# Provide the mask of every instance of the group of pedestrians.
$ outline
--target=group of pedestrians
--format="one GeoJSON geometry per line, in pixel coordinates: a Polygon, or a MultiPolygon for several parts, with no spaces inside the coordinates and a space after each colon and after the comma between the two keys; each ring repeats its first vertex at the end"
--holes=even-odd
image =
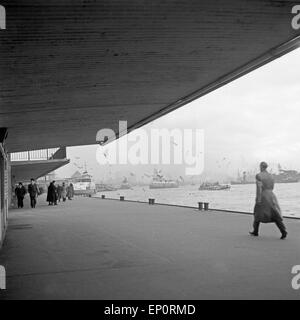
{"type": "MultiPolygon", "coordinates": [[[[56,183],[55,181],[52,181],[48,187],[47,197],[46,201],[51,205],[55,205],[62,200],[64,203],[67,199],[71,200],[74,196],[74,188],[72,183],[66,185],[64,181],[61,185],[56,183]]],[[[26,188],[23,183],[19,182],[14,191],[17,198],[17,202],[18,208],[24,208],[24,199],[26,194],[28,193],[30,197],[30,202],[31,208],[35,208],[37,201],[37,197],[41,194],[40,189],[33,178],[32,178],[30,182],[26,188]]]]}
{"type": "Polygon", "coordinates": [[[32,177],[30,184],[28,184],[27,189],[26,191],[26,189],[22,182],[19,182],[19,183],[15,189],[15,194],[17,198],[18,209],[19,208],[23,208],[24,204],[23,202],[26,194],[28,191],[30,198],[30,202],[31,208],[35,208],[36,206],[37,198],[40,193],[40,191],[34,179],[32,177]]]}
{"type": "Polygon", "coordinates": [[[49,205],[56,205],[62,200],[64,203],[68,197],[69,200],[73,200],[72,199],[74,195],[74,188],[72,183],[70,183],[67,187],[64,181],[60,186],[60,184],[56,184],[56,181],[52,181],[49,186],[48,188],[47,197],[47,201],[49,205]]]}
{"type": "MultiPolygon", "coordinates": [[[[281,233],[281,239],[285,239],[288,233],[284,224],[280,207],[279,206],[278,201],[273,191],[274,187],[274,179],[271,174],[267,170],[268,166],[266,162],[260,162],[260,173],[256,175],[256,201],[254,211],[253,231],[249,232],[253,236],[258,236],[260,223],[275,223],[281,233]]],[[[57,201],[61,201],[65,202],[67,198],[72,201],[74,194],[74,188],[71,182],[67,187],[64,181],[61,186],[54,181],[52,181],[48,187],[47,202],[51,205],[57,205],[57,201]]],[[[15,189],[15,195],[17,196],[18,204],[18,208],[23,208],[23,201],[26,193],[28,192],[30,196],[30,200],[31,208],[35,208],[37,198],[40,193],[39,188],[32,177],[31,181],[26,190],[26,189],[21,181],[15,189]]]]}

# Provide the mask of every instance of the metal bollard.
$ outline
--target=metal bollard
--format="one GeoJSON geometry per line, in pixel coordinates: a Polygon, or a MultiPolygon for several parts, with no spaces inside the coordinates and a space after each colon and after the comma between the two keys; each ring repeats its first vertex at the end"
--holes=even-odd
{"type": "Polygon", "coordinates": [[[151,198],[149,198],[149,205],[154,205],[155,201],[155,199],[151,198]]]}
{"type": "Polygon", "coordinates": [[[199,210],[203,210],[203,202],[198,202],[198,208],[199,210]]]}
{"type": "Polygon", "coordinates": [[[105,199],[105,195],[101,195],[101,198],[104,199],[105,199]]]}
{"type": "Polygon", "coordinates": [[[120,196],[120,201],[124,201],[124,196],[120,196]]]}
{"type": "Polygon", "coordinates": [[[204,205],[204,210],[207,211],[209,210],[209,203],[205,202],[204,205]]]}

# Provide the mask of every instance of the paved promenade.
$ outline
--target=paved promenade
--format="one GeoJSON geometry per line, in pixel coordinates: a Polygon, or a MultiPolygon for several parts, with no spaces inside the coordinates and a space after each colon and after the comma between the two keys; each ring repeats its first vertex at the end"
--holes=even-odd
{"type": "Polygon", "coordinates": [[[262,225],[260,238],[249,237],[248,232],[251,227],[252,216],[211,211],[203,213],[193,209],[106,200],[80,197],[54,207],[47,206],[44,199],[39,199],[38,207],[33,210],[27,208],[20,210],[14,209],[10,211],[9,226],[5,243],[0,253],[0,265],[6,266],[7,276],[7,291],[0,291],[0,299],[194,299],[300,299],[300,291],[293,290],[291,286],[291,266],[300,264],[300,220],[286,220],[289,236],[285,241],[279,240],[280,235],[274,224],[262,225]]]}

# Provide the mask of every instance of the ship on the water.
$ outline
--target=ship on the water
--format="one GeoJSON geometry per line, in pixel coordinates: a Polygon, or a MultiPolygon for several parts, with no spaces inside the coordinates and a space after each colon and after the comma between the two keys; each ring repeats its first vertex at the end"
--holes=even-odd
{"type": "MultiPolygon", "coordinates": [[[[282,169],[280,163],[278,166],[278,173],[276,174],[271,172],[273,178],[275,183],[296,183],[300,181],[300,173],[295,170],[286,170],[282,169]]],[[[256,182],[255,175],[248,176],[246,172],[244,171],[242,176],[241,178],[238,172],[238,177],[236,181],[231,181],[231,184],[234,185],[255,184],[256,182]]]]}
{"type": "Polygon", "coordinates": [[[243,185],[254,184],[256,183],[254,174],[253,176],[252,174],[251,177],[248,177],[247,173],[245,170],[242,174],[242,177],[241,177],[239,172],[238,171],[238,176],[236,180],[232,181],[231,180],[231,185],[243,185]]]}
{"type": "Polygon", "coordinates": [[[178,188],[179,186],[178,182],[173,180],[154,180],[150,183],[149,188],[152,189],[170,188],[178,188]]]}
{"type": "Polygon", "coordinates": [[[117,189],[117,188],[110,184],[102,183],[97,183],[96,186],[96,192],[112,191],[116,191],[117,189]]]}
{"type": "Polygon", "coordinates": [[[152,181],[149,186],[150,189],[155,189],[174,188],[178,188],[179,186],[179,185],[178,181],[167,179],[161,174],[161,171],[159,171],[155,170],[153,176],[152,181]]]}
{"type": "Polygon", "coordinates": [[[72,179],[74,190],[74,194],[77,195],[85,195],[90,196],[96,193],[96,186],[91,175],[86,171],[84,171],[81,175],[78,171],[77,173],[73,175],[72,179]]]}
{"type": "Polygon", "coordinates": [[[131,185],[129,183],[127,178],[125,176],[122,182],[122,184],[121,184],[119,189],[124,190],[132,189],[131,185]]]}
{"type": "Polygon", "coordinates": [[[300,178],[300,173],[295,170],[286,170],[282,169],[280,164],[278,165],[278,169],[279,173],[278,174],[274,174],[272,175],[274,179],[275,183],[295,183],[299,182],[300,178]]]}
{"type": "Polygon", "coordinates": [[[198,190],[203,191],[203,190],[208,191],[215,191],[226,190],[230,190],[231,186],[230,184],[221,184],[218,182],[213,182],[215,183],[209,182],[203,182],[200,186],[198,190]]]}

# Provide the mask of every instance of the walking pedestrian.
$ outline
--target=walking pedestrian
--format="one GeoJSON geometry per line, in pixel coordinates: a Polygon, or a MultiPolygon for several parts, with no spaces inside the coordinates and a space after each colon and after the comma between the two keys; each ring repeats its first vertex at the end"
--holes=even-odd
{"type": "Polygon", "coordinates": [[[28,192],[30,196],[30,200],[31,208],[35,208],[36,206],[37,199],[39,192],[39,191],[38,187],[33,178],[31,178],[31,182],[28,186],[28,192]]]}
{"type": "Polygon", "coordinates": [[[55,185],[55,181],[52,181],[48,187],[47,198],[48,199],[46,199],[50,206],[51,205],[57,205],[57,201],[58,197],[57,193],[57,189],[55,185]]]}
{"type": "Polygon", "coordinates": [[[15,194],[17,198],[18,204],[18,208],[23,208],[24,205],[23,204],[24,197],[26,193],[26,190],[22,183],[23,182],[19,182],[18,186],[15,189],[15,194]]]}
{"type": "Polygon", "coordinates": [[[254,209],[254,214],[253,231],[249,233],[253,236],[258,236],[259,232],[259,227],[260,223],[275,223],[279,229],[281,233],[281,239],[285,239],[288,233],[287,233],[285,225],[284,225],[280,207],[279,206],[276,196],[273,192],[274,186],[274,180],[271,174],[267,170],[268,166],[266,162],[260,162],[260,173],[256,175],[256,203],[254,209]]]}
{"type": "Polygon", "coordinates": [[[62,186],[58,184],[57,189],[57,194],[59,203],[62,197],[62,186]]]}
{"type": "Polygon", "coordinates": [[[61,195],[64,203],[66,201],[67,193],[67,191],[65,183],[63,181],[62,186],[62,188],[61,195]]]}
{"type": "Polygon", "coordinates": [[[70,183],[68,187],[67,195],[69,200],[73,200],[72,199],[74,196],[74,187],[72,183],[70,183]]]}

